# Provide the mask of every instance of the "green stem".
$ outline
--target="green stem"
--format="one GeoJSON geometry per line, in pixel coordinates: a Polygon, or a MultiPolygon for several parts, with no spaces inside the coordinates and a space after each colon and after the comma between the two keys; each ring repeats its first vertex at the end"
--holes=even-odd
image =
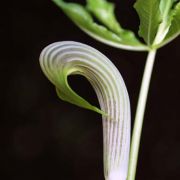
{"type": "Polygon", "coordinates": [[[128,176],[127,180],[135,180],[137,166],[138,154],[139,150],[140,140],[142,129],[144,115],[146,104],[149,87],[151,78],[152,71],[154,63],[156,52],[156,50],[153,50],[149,51],[147,58],[144,72],[142,82],[139,96],[136,113],[134,124],[134,128],[133,130],[131,146],[129,163],[128,176]]]}

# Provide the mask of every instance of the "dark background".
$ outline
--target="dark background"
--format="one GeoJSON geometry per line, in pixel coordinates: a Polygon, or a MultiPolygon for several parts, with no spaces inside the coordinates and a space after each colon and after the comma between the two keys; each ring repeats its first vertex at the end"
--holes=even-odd
{"type": "MultiPolygon", "coordinates": [[[[3,77],[4,91],[1,95],[2,108],[0,126],[0,176],[4,179],[21,179],[30,180],[34,179],[83,180],[103,180],[102,137],[101,117],[95,113],[69,104],[58,99],[53,87],[43,74],[40,68],[38,59],[41,51],[46,45],[57,41],[70,40],[82,42],[90,45],[99,50],[112,60],[114,64],[118,67],[125,81],[130,96],[132,112],[132,124],[134,118],[136,105],[145,61],[147,53],[141,52],[131,52],[113,48],[96,41],[77,28],[50,0],[37,0],[26,1],[21,0],[14,1],[7,12],[11,17],[12,23],[10,27],[10,34],[7,38],[11,38],[9,45],[13,50],[8,52],[6,58],[1,64],[8,69],[3,77]]],[[[180,176],[180,115],[179,110],[180,94],[180,78],[179,74],[180,56],[179,48],[180,46],[180,38],[178,38],[170,44],[158,51],[152,78],[145,117],[137,174],[137,180],[178,180],[180,176]]],[[[134,1],[126,0],[116,1],[116,13],[123,27],[131,29],[137,32],[139,21],[136,13],[132,7],[134,1]]],[[[73,88],[80,94],[94,104],[98,105],[95,94],[87,81],[81,77],[70,77],[69,80],[73,88]]]]}

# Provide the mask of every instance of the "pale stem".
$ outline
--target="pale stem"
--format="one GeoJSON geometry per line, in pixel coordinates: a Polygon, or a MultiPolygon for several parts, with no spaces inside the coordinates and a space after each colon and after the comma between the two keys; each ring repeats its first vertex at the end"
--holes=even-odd
{"type": "Polygon", "coordinates": [[[138,102],[137,107],[134,124],[134,128],[133,130],[131,146],[129,163],[128,176],[127,180],[135,180],[137,165],[139,148],[140,144],[140,140],[142,129],[144,115],[146,104],[149,87],[151,78],[152,71],[154,63],[156,52],[156,50],[150,50],[148,54],[144,71],[141,87],[138,102]]]}

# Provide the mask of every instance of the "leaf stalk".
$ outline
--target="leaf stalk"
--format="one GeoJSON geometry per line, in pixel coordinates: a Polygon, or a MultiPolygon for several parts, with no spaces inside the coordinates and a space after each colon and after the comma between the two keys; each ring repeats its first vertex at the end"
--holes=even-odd
{"type": "Polygon", "coordinates": [[[157,50],[150,50],[148,54],[144,71],[141,87],[139,95],[139,97],[136,112],[132,137],[130,152],[129,167],[128,172],[128,176],[127,180],[133,180],[135,179],[137,166],[138,157],[140,142],[141,135],[143,123],[144,115],[147,99],[149,88],[151,77],[155,59],[156,51],[157,50]]]}

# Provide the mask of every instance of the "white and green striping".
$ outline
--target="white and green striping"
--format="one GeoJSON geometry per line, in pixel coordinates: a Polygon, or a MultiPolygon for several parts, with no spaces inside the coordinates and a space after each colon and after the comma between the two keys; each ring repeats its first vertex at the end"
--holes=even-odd
{"type": "Polygon", "coordinates": [[[103,139],[104,161],[104,174],[106,180],[126,180],[128,171],[129,152],[130,144],[130,106],[128,94],[123,80],[119,72],[110,60],[97,50],[87,45],[80,43],[69,41],[61,42],[54,43],[46,47],[42,52],[40,56],[40,64],[43,71],[47,78],[55,85],[58,95],[61,99],[69,102],[84,108],[92,110],[102,114],[103,124],[103,139]],[[74,92],[68,84],[67,77],[70,75],[75,75],[77,74],[86,77],[93,87],[97,95],[100,104],[101,110],[87,102],[87,101],[74,92]]]}

